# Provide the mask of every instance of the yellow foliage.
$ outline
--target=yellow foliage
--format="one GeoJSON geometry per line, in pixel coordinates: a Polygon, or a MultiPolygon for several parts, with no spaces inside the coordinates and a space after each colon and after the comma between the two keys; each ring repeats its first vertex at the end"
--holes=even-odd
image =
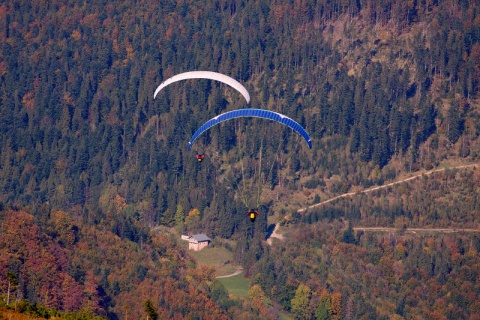
{"type": "Polygon", "coordinates": [[[74,105],[74,100],[70,93],[69,92],[65,92],[63,95],[63,100],[64,100],[66,104],[70,105],[74,105]]]}
{"type": "Polygon", "coordinates": [[[335,292],[331,294],[331,303],[332,319],[340,319],[342,311],[342,297],[341,293],[337,292],[335,292]]]}
{"type": "Polygon", "coordinates": [[[406,251],[404,245],[402,243],[398,243],[396,246],[396,251],[397,257],[401,258],[404,257],[406,251]]]}
{"type": "Polygon", "coordinates": [[[263,301],[265,299],[265,295],[260,285],[256,284],[252,286],[248,292],[249,299],[252,301],[255,300],[259,300],[263,301]]]}
{"type": "Polygon", "coordinates": [[[6,62],[5,61],[1,61],[0,64],[0,76],[4,76],[2,75],[6,74],[7,70],[8,70],[8,66],[6,62]]]}
{"type": "Polygon", "coordinates": [[[193,208],[193,209],[189,211],[188,216],[191,217],[195,216],[199,216],[200,214],[199,210],[197,208],[193,208]]]}
{"type": "Polygon", "coordinates": [[[113,205],[117,213],[121,211],[127,206],[126,199],[121,196],[118,193],[113,200],[113,205]]]}
{"type": "Polygon", "coordinates": [[[119,212],[123,210],[127,205],[125,198],[119,195],[116,187],[111,185],[106,187],[102,193],[99,200],[99,204],[103,211],[107,214],[114,214],[119,212]]]}
{"type": "Polygon", "coordinates": [[[61,211],[57,211],[52,214],[51,219],[55,224],[55,229],[64,245],[70,245],[70,246],[74,244],[76,239],[75,234],[72,229],[73,225],[71,218],[67,212],[61,211]]]}
{"type": "Polygon", "coordinates": [[[71,224],[71,220],[69,216],[69,214],[64,211],[56,211],[51,214],[51,218],[54,222],[56,225],[60,225],[71,224]]]}
{"type": "Polygon", "coordinates": [[[338,244],[334,246],[332,251],[332,255],[337,255],[340,251],[340,247],[338,244]]]}
{"type": "Polygon", "coordinates": [[[472,247],[471,246],[467,252],[467,256],[472,257],[477,255],[478,254],[475,248],[472,247]]]}
{"type": "Polygon", "coordinates": [[[72,35],[71,35],[73,39],[77,41],[80,40],[81,36],[81,34],[78,30],[74,30],[72,33],[72,35]]]}
{"type": "Polygon", "coordinates": [[[127,55],[127,60],[133,60],[134,58],[134,50],[132,44],[127,40],[124,41],[125,48],[127,55]]]}
{"type": "Polygon", "coordinates": [[[27,109],[33,109],[34,107],[34,94],[33,92],[29,92],[25,94],[22,99],[22,102],[27,109]]]}

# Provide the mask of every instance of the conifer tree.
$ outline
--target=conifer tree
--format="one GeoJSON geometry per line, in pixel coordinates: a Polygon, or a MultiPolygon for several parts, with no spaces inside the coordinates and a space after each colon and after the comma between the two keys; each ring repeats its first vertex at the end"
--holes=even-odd
{"type": "Polygon", "coordinates": [[[151,300],[149,299],[147,299],[144,303],[144,310],[147,315],[147,319],[150,320],[157,320],[158,318],[158,314],[155,309],[151,300]]]}

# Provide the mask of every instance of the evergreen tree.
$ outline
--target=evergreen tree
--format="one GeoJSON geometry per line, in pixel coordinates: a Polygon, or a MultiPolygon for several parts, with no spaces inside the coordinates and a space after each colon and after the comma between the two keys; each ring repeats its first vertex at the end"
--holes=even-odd
{"type": "Polygon", "coordinates": [[[353,244],[354,244],[356,240],[351,221],[349,219],[348,224],[348,228],[343,233],[342,239],[341,241],[346,243],[353,244]]]}
{"type": "Polygon", "coordinates": [[[182,232],[184,230],[184,226],[185,216],[184,210],[181,204],[178,204],[177,207],[175,215],[175,219],[176,229],[180,232],[182,232]]]}
{"type": "Polygon", "coordinates": [[[144,310],[147,315],[147,319],[150,320],[157,320],[158,318],[158,314],[155,309],[151,300],[149,299],[147,299],[144,303],[144,310]]]}
{"type": "Polygon", "coordinates": [[[447,134],[448,138],[452,143],[456,143],[463,132],[464,121],[460,113],[458,103],[453,103],[448,110],[447,115],[447,134]]]}

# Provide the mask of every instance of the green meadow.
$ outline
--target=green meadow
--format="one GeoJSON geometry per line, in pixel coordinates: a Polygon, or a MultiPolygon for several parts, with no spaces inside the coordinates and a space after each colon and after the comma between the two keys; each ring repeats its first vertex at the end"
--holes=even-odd
{"type": "Polygon", "coordinates": [[[226,288],[230,295],[240,298],[248,298],[248,292],[250,288],[249,282],[247,278],[246,278],[241,274],[235,276],[224,278],[217,279],[224,285],[225,289],[226,288]]]}

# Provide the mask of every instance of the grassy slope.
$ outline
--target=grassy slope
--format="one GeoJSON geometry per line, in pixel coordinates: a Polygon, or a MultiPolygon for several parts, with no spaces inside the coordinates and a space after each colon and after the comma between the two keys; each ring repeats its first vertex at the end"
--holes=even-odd
{"type": "Polygon", "coordinates": [[[225,287],[232,296],[242,298],[248,298],[248,292],[250,287],[248,279],[247,279],[241,274],[238,275],[226,278],[222,278],[218,280],[225,286],[225,287]]]}
{"type": "Polygon", "coordinates": [[[229,251],[223,247],[208,247],[200,251],[188,251],[195,259],[199,265],[203,265],[215,268],[217,276],[222,276],[230,274],[237,270],[238,266],[231,263],[232,258],[233,260],[233,253],[229,251]]]}
{"type": "MultiPolygon", "coordinates": [[[[41,320],[45,318],[42,318],[34,317],[11,310],[1,307],[0,310],[0,319],[11,320],[23,320],[34,319],[41,320]]],[[[62,318],[54,318],[59,320],[62,318]]]]}
{"type": "MultiPolygon", "coordinates": [[[[195,259],[200,266],[207,266],[215,268],[217,276],[222,276],[234,273],[239,267],[231,262],[233,258],[233,253],[222,246],[210,246],[200,251],[196,251],[190,250],[188,251],[195,259]]],[[[249,281],[241,274],[231,277],[218,279],[225,287],[230,294],[231,295],[238,298],[248,298],[248,292],[250,288],[249,281]]],[[[180,243],[183,247],[188,248],[188,241],[181,241],[180,243]]]]}

